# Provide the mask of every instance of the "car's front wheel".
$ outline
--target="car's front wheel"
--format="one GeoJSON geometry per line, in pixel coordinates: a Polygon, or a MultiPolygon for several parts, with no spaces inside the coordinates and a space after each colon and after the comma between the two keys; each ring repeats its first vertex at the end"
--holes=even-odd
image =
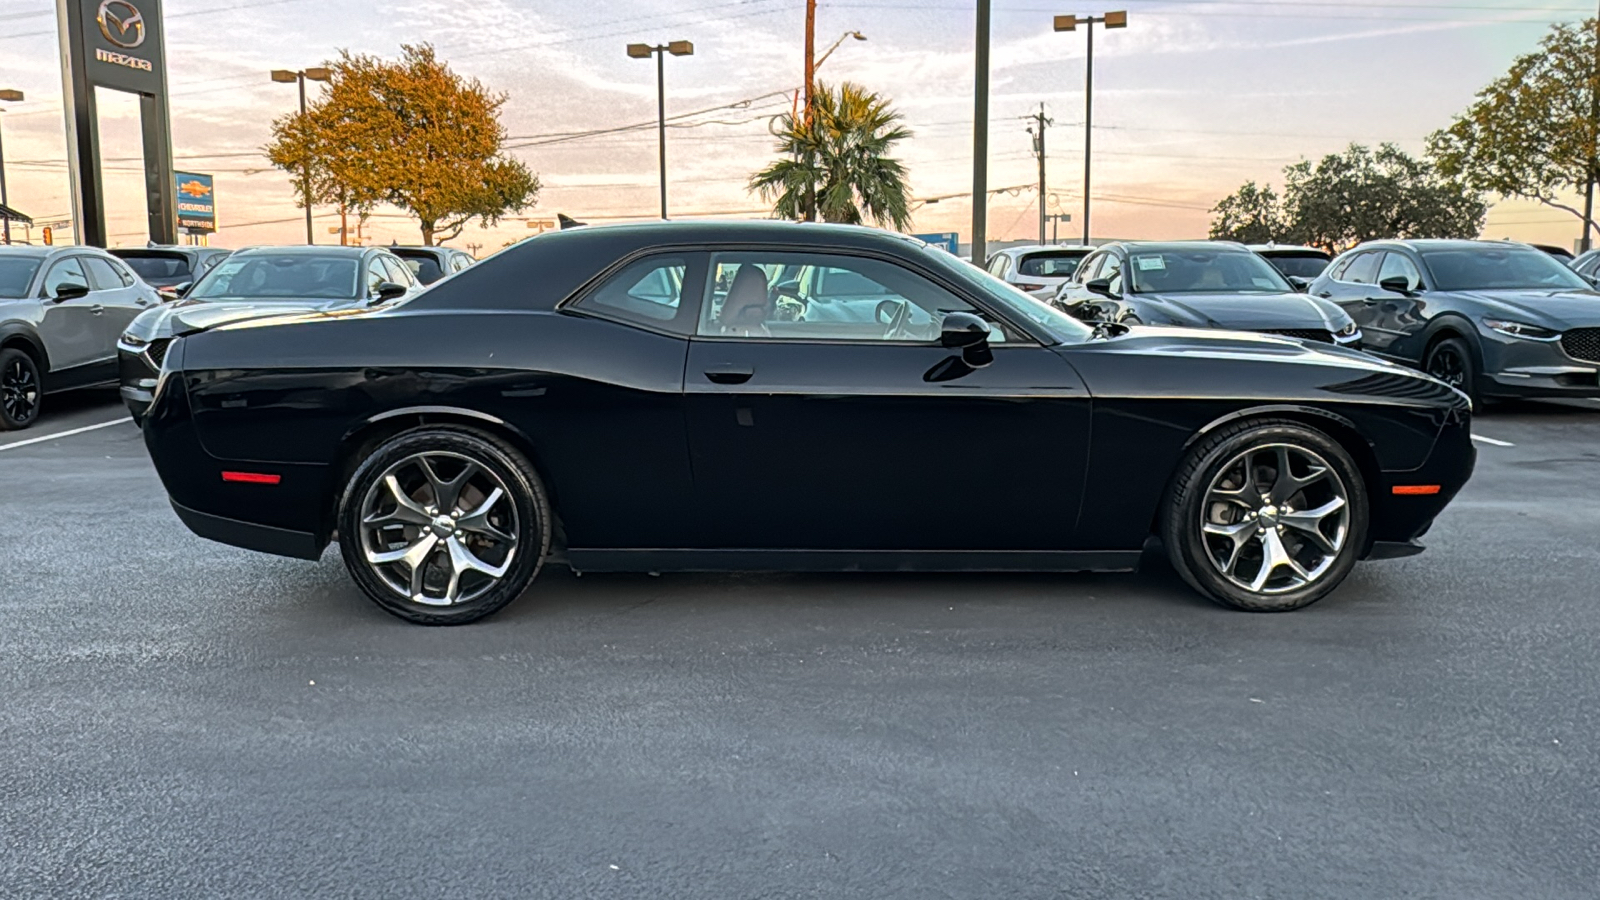
{"type": "Polygon", "coordinates": [[[43,395],[41,378],[37,365],[31,356],[16,347],[0,350],[0,430],[18,430],[30,426],[38,417],[43,395]]]}
{"type": "Polygon", "coordinates": [[[1439,341],[1429,348],[1424,367],[1428,374],[1463,392],[1476,404],[1482,400],[1478,391],[1479,375],[1472,352],[1466,341],[1460,338],[1450,337],[1439,341]]]}
{"type": "Polygon", "coordinates": [[[341,554],[353,579],[372,600],[389,613],[414,622],[437,625],[469,623],[499,610],[522,593],[540,569],[550,547],[551,513],[546,493],[526,458],[517,449],[490,435],[465,429],[424,428],[399,434],[379,446],[358,468],[343,494],[339,514],[341,554]]]}
{"type": "Polygon", "coordinates": [[[1274,420],[1230,424],[1201,440],[1184,458],[1163,509],[1162,538],[1174,567],[1193,588],[1222,605],[1250,611],[1283,611],[1301,608],[1327,595],[1349,574],[1366,539],[1369,509],[1365,483],[1357,465],[1340,445],[1324,433],[1291,421],[1274,420]]]}

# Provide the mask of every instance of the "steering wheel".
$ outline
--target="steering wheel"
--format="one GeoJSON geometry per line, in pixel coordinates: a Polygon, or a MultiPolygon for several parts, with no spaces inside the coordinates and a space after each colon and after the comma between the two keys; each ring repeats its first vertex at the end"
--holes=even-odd
{"type": "Polygon", "coordinates": [[[883,336],[884,340],[906,339],[911,337],[907,328],[910,318],[911,305],[906,299],[885,299],[875,307],[875,320],[887,327],[883,336]]]}

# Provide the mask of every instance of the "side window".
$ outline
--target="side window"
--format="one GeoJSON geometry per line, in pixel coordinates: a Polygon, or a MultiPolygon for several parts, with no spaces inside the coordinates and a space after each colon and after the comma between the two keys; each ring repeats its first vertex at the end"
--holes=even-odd
{"type": "Polygon", "coordinates": [[[1121,293],[1123,289],[1122,260],[1114,254],[1108,253],[1105,258],[1105,262],[1096,277],[1109,281],[1110,290],[1114,293],[1121,293]]]}
{"type": "Polygon", "coordinates": [[[113,270],[122,287],[129,287],[133,286],[138,282],[138,278],[133,273],[120,259],[111,259],[106,261],[107,265],[113,270]]]}
{"type": "Polygon", "coordinates": [[[1380,283],[1389,278],[1398,276],[1407,278],[1408,289],[1413,290],[1420,289],[1422,281],[1420,273],[1410,259],[1403,254],[1391,251],[1386,254],[1376,280],[1380,283]]]}
{"type": "Polygon", "coordinates": [[[125,285],[111,264],[102,258],[90,256],[82,258],[82,262],[95,290],[108,290],[119,289],[125,285]]]}
{"type": "MultiPolygon", "coordinates": [[[[701,305],[698,333],[705,336],[787,340],[929,343],[937,340],[944,315],[953,312],[982,313],[959,297],[918,274],[892,262],[832,254],[777,251],[720,253],[713,257],[705,300],[701,305]]],[[[1006,340],[998,325],[991,340],[998,342],[1006,340]]]]}
{"type": "Polygon", "coordinates": [[[689,257],[681,255],[646,257],[625,266],[576,302],[576,308],[607,318],[686,334],[692,330],[683,303],[685,285],[690,273],[689,257]]]}
{"type": "Polygon", "coordinates": [[[1375,284],[1377,271],[1382,253],[1378,252],[1368,252],[1357,256],[1343,273],[1342,281],[1359,284],[1375,284]]]}
{"type": "Polygon", "coordinates": [[[367,268],[367,291],[369,295],[376,295],[380,284],[385,281],[390,280],[384,268],[381,257],[374,257],[369,262],[367,268]]]}
{"type": "Polygon", "coordinates": [[[997,254],[990,262],[988,269],[991,274],[997,277],[1004,278],[1007,269],[1008,257],[1003,254],[997,254]]]}
{"type": "Polygon", "coordinates": [[[1072,281],[1082,284],[1097,278],[1097,272],[1105,258],[1105,254],[1089,256],[1074,274],[1072,281]]]}
{"type": "Polygon", "coordinates": [[[53,297],[61,287],[70,285],[88,288],[89,283],[78,258],[69,258],[55,263],[47,273],[43,286],[43,297],[53,297]]]}
{"type": "Polygon", "coordinates": [[[378,257],[388,272],[387,280],[406,286],[416,285],[416,280],[406,266],[398,260],[388,257],[378,257]]]}
{"type": "Polygon", "coordinates": [[[1326,271],[1329,278],[1336,281],[1343,280],[1343,276],[1350,266],[1356,255],[1346,255],[1335,260],[1326,271]]]}
{"type": "Polygon", "coordinates": [[[462,254],[457,254],[452,257],[452,271],[461,271],[470,266],[473,261],[472,257],[462,254]]]}

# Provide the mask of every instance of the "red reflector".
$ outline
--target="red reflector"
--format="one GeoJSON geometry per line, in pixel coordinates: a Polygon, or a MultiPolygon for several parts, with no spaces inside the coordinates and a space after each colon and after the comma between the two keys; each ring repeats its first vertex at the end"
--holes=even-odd
{"type": "Polygon", "coordinates": [[[280,483],[282,477],[277,474],[272,474],[234,471],[222,471],[221,475],[223,482],[262,484],[274,485],[280,483]]]}
{"type": "Polygon", "coordinates": [[[1441,485],[1397,485],[1392,487],[1392,493],[1396,495],[1432,495],[1440,493],[1441,489],[1441,485]]]}

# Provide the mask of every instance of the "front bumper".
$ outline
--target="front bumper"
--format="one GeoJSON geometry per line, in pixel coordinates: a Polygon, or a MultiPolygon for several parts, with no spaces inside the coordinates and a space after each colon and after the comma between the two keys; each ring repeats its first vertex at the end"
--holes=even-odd
{"type": "Polygon", "coordinates": [[[147,352],[148,346],[136,347],[119,341],[117,352],[120,393],[136,424],[142,422],[151,404],[159,376],[159,365],[152,360],[147,352]]]}
{"type": "Polygon", "coordinates": [[[1369,545],[1363,559],[1385,559],[1413,555],[1422,549],[1416,541],[1430,529],[1435,519],[1454,498],[1470,478],[1475,466],[1477,451],[1471,440],[1470,415],[1464,411],[1452,411],[1439,432],[1431,452],[1422,465],[1412,470],[1382,472],[1370,497],[1369,545]],[[1418,492],[1436,487],[1433,493],[1418,492]]]}
{"type": "Polygon", "coordinates": [[[1567,353],[1559,341],[1514,338],[1492,332],[1480,335],[1483,358],[1484,383],[1480,390],[1486,395],[1510,397],[1600,397],[1600,362],[1576,359],[1567,353]]]}

